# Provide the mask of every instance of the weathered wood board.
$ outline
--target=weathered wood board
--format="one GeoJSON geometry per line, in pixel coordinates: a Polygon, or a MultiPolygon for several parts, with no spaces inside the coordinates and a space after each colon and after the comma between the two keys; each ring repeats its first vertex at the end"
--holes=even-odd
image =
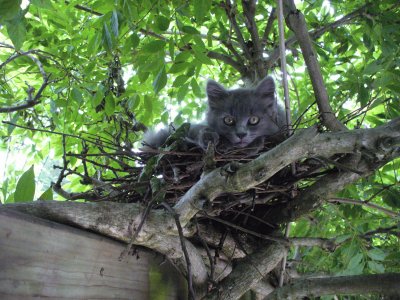
{"type": "Polygon", "coordinates": [[[82,230],[4,209],[0,213],[0,299],[36,299],[40,298],[55,299],[155,299],[182,299],[177,295],[185,292],[180,289],[181,279],[170,265],[159,267],[162,257],[144,249],[139,249],[137,256],[131,256],[121,261],[117,260],[126,245],[116,241],[82,230]]]}

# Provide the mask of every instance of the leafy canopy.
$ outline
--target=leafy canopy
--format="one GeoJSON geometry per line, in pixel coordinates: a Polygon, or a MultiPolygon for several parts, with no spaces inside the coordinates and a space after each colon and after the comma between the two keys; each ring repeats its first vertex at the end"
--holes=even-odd
{"type": "MultiPolygon", "coordinates": [[[[43,70],[49,80],[37,104],[27,109],[1,114],[1,120],[11,122],[0,124],[1,201],[9,203],[15,201],[54,198],[48,185],[56,180],[58,171],[51,168],[53,164],[61,165],[64,152],[81,153],[86,145],[78,137],[96,137],[110,140],[122,134],[124,145],[132,145],[141,138],[141,132],[130,129],[174,121],[178,124],[193,119],[201,119],[205,109],[204,83],[209,77],[229,87],[239,84],[244,76],[253,81],[254,66],[240,49],[240,41],[229,19],[223,2],[207,0],[183,1],[150,0],[85,1],[52,1],[34,0],[28,1],[0,0],[0,73],[0,108],[13,106],[27,101],[31,89],[35,95],[44,82],[43,70]],[[76,136],[63,138],[54,132],[76,136]]],[[[298,8],[304,12],[309,29],[328,29],[322,36],[315,36],[314,46],[317,52],[333,109],[349,128],[362,127],[374,127],[400,115],[400,58],[400,13],[396,0],[374,1],[370,3],[362,1],[315,1],[302,2],[298,8]],[[362,8],[363,13],[338,27],[330,24],[362,8]]],[[[331,255],[314,248],[302,251],[305,258],[304,270],[324,270],[347,274],[370,272],[398,271],[400,258],[392,235],[375,238],[370,248],[359,236],[374,228],[387,227],[393,224],[393,219],[362,206],[340,205],[327,205],[313,216],[314,220],[304,219],[294,225],[293,235],[308,236],[338,237],[348,242],[331,255]]],[[[346,189],[339,197],[368,200],[391,209],[400,208],[399,171],[400,160],[396,160],[384,167],[374,175],[346,189]]],[[[288,51],[288,62],[292,115],[300,127],[306,127],[317,122],[313,91],[298,46],[292,43],[288,51]]],[[[269,72],[279,79],[280,74],[276,60],[268,60],[276,49],[278,36],[275,22],[265,41],[265,58],[269,63],[269,72]]],[[[260,36],[263,36],[274,1],[258,1],[256,19],[260,36]]],[[[245,41],[251,40],[239,2],[232,8],[245,41]]],[[[66,189],[82,192],[85,188],[78,175],[63,184],[66,189]]],[[[78,158],[69,157],[70,164],[76,171],[82,171],[84,167],[78,158]]],[[[101,169],[91,166],[88,172],[92,174],[101,169]]],[[[103,164],[113,164],[111,160],[104,159],[103,164]]],[[[287,29],[285,37],[290,38],[292,34],[287,29]]]]}

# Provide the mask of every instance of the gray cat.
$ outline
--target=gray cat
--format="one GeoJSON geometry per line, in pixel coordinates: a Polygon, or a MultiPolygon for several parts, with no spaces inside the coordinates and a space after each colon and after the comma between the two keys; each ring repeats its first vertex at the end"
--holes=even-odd
{"type": "MultiPolygon", "coordinates": [[[[208,109],[205,121],[199,124],[191,124],[186,140],[191,143],[199,146],[203,149],[207,148],[209,141],[218,146],[218,150],[225,151],[237,148],[250,148],[258,150],[263,146],[266,137],[270,137],[276,140],[282,140],[284,135],[285,117],[283,109],[277,102],[275,95],[275,85],[272,77],[266,77],[254,89],[241,88],[230,90],[225,89],[222,85],[212,80],[208,81],[206,89],[208,100],[208,109]]],[[[155,148],[161,147],[170,134],[172,129],[162,129],[160,132],[154,132],[150,131],[146,133],[143,141],[145,145],[155,148]]]]}

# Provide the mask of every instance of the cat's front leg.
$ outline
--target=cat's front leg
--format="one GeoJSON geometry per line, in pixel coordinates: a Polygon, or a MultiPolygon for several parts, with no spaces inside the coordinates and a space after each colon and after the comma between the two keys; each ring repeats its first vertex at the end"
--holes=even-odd
{"type": "Polygon", "coordinates": [[[219,142],[219,134],[209,127],[203,127],[199,132],[197,143],[202,149],[206,150],[210,141],[215,147],[219,142]]]}

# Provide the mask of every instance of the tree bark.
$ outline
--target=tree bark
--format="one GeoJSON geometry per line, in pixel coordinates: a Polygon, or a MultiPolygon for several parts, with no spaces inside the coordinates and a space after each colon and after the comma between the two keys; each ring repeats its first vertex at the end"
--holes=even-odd
{"type": "Polygon", "coordinates": [[[388,273],[386,274],[360,275],[354,276],[346,276],[322,278],[312,278],[295,280],[291,283],[283,287],[276,290],[265,298],[267,300],[290,299],[299,299],[303,297],[316,297],[326,295],[355,294],[367,294],[371,293],[386,294],[392,295],[396,294],[400,296],[399,290],[400,274],[394,273],[388,273]]]}

